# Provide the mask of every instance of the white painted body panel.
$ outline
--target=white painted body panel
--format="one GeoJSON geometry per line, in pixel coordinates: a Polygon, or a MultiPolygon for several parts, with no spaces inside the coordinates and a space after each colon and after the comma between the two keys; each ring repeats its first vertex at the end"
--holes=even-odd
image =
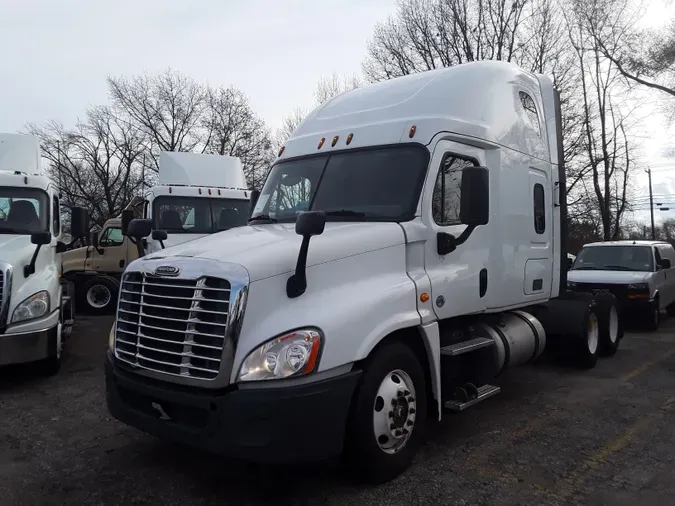
{"type": "Polygon", "coordinates": [[[0,171],[18,171],[30,174],[42,174],[40,159],[41,161],[40,144],[38,138],[30,135],[18,134],[0,133],[0,171]]]}
{"type": "Polygon", "coordinates": [[[159,185],[179,185],[224,188],[246,189],[247,187],[242,164],[240,159],[236,157],[186,152],[168,152],[164,151],[160,153],[159,172],[159,185]]]}

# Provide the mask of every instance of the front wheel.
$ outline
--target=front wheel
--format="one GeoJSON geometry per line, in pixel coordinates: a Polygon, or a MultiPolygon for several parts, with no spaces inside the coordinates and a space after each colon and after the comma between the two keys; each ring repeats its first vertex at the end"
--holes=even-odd
{"type": "Polygon", "coordinates": [[[424,372],[414,352],[407,346],[397,341],[380,348],[366,363],[360,385],[354,397],[347,429],[345,455],[350,470],[360,479],[373,483],[382,483],[392,480],[409,467],[423,439],[426,422],[427,406],[426,386],[424,372]]]}

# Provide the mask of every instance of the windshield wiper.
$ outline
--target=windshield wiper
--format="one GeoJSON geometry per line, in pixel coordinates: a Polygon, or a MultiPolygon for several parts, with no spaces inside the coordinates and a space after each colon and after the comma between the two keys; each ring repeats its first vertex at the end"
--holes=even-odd
{"type": "Polygon", "coordinates": [[[342,209],[342,210],[325,211],[326,216],[345,217],[349,217],[364,218],[366,217],[366,213],[342,209]]]}
{"type": "Polygon", "coordinates": [[[271,223],[277,223],[276,219],[269,216],[269,215],[262,214],[250,218],[247,223],[249,223],[257,221],[267,221],[271,223]]]}
{"type": "Polygon", "coordinates": [[[579,267],[574,267],[570,270],[597,270],[597,268],[592,266],[583,266],[579,267]]]}
{"type": "Polygon", "coordinates": [[[629,267],[618,265],[607,265],[603,266],[603,269],[614,270],[628,271],[632,271],[636,269],[634,269],[629,267]]]}

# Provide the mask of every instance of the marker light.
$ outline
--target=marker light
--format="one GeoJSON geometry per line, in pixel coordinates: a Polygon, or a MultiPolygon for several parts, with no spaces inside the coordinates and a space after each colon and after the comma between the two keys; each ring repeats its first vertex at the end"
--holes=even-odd
{"type": "Polygon", "coordinates": [[[414,124],[410,129],[409,134],[409,138],[413,138],[416,132],[416,127],[414,124]]]}
{"type": "Polygon", "coordinates": [[[279,149],[278,156],[279,158],[283,153],[285,149],[285,146],[283,146],[279,149]]]}
{"type": "Polygon", "coordinates": [[[349,145],[351,142],[353,138],[353,133],[350,133],[347,138],[346,141],[346,145],[349,145]]]}
{"type": "Polygon", "coordinates": [[[332,147],[333,147],[337,144],[339,137],[340,136],[335,136],[333,139],[332,143],[332,147]]]}
{"type": "Polygon", "coordinates": [[[325,138],[321,138],[320,143],[319,141],[318,148],[316,149],[321,149],[321,148],[323,145],[325,141],[325,138]]]}

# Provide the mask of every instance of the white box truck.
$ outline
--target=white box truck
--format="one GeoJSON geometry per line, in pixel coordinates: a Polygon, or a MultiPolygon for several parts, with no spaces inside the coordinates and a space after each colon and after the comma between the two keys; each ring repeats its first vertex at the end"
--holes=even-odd
{"type": "MultiPolygon", "coordinates": [[[[247,225],[134,260],[124,273],[116,317],[105,362],[107,406],[115,418],[156,436],[217,453],[261,463],[296,463],[344,455],[352,471],[374,482],[387,481],[407,469],[423,439],[428,419],[465,409],[499,393],[498,376],[508,368],[532,362],[548,347],[582,367],[593,367],[600,355],[613,356],[623,332],[612,295],[573,294],[566,292],[566,197],[558,94],[548,76],[530,74],[507,62],[481,61],[390,80],[345,93],[314,110],[293,133],[271,169],[247,225]]],[[[128,234],[142,237],[148,230],[132,220],[128,234]]]]}
{"type": "MultiPolygon", "coordinates": [[[[74,321],[71,284],[61,278],[61,257],[67,246],[63,241],[65,233],[62,226],[58,187],[42,172],[40,143],[36,136],[2,133],[0,137],[0,366],[36,362],[41,373],[52,375],[60,371],[63,343],[70,334],[74,321]]],[[[88,229],[88,216],[85,208],[72,208],[71,221],[71,235],[73,240],[86,236],[88,229]]]]}
{"type": "Polygon", "coordinates": [[[140,255],[185,242],[213,233],[246,224],[250,214],[251,192],[247,187],[241,160],[235,157],[185,152],[160,152],[159,183],[151,188],[140,198],[136,198],[120,217],[107,220],[101,231],[92,234],[90,245],[64,253],[64,276],[74,284],[78,307],[84,308],[90,313],[99,314],[113,312],[116,306],[119,289],[119,278],[128,264],[140,255]],[[153,231],[137,245],[125,236],[125,228],[132,217],[144,217],[153,231]]]}

